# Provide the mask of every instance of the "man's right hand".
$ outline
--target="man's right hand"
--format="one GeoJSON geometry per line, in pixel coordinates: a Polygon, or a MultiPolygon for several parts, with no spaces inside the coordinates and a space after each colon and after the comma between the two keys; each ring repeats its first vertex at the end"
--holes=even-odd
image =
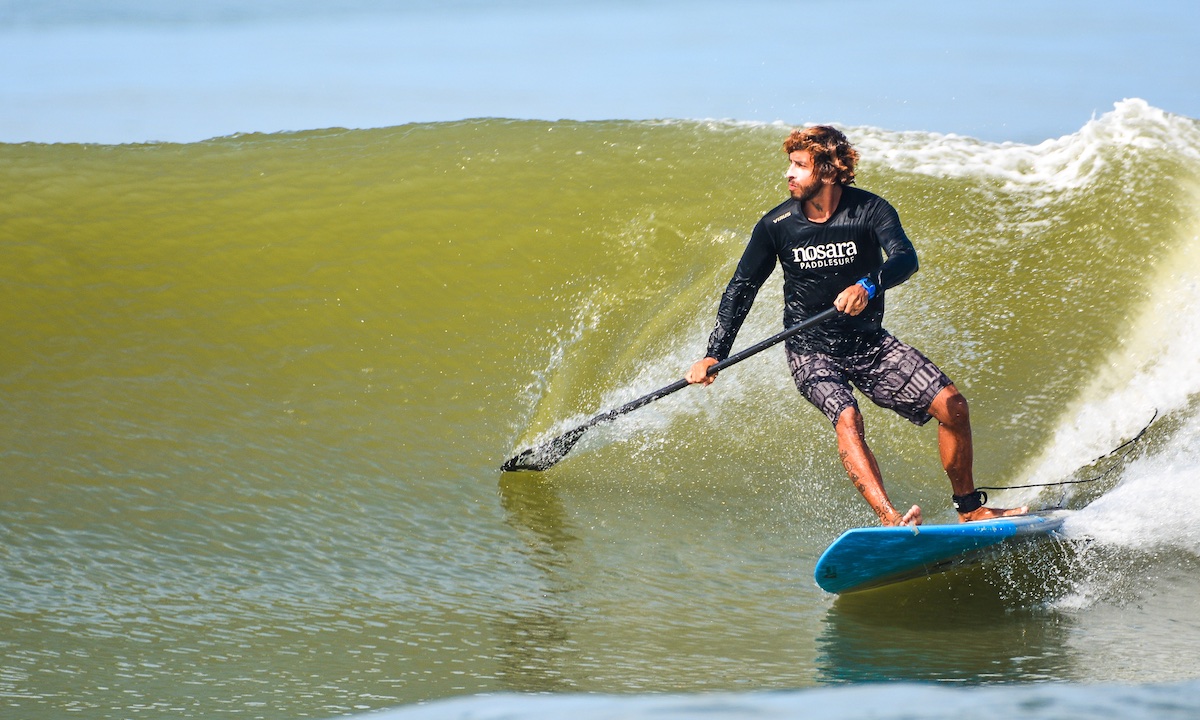
{"type": "Polygon", "coordinates": [[[707,372],[709,368],[718,363],[717,359],[710,357],[705,357],[692,365],[685,375],[685,380],[691,384],[701,384],[706,386],[711,384],[716,378],[716,374],[709,375],[707,372]]]}

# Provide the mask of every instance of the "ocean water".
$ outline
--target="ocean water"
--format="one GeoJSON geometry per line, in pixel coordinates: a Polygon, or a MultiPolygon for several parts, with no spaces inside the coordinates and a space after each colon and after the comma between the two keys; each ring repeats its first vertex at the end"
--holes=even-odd
{"type": "MultiPolygon", "coordinates": [[[[992,492],[993,503],[1073,508],[1064,538],[965,570],[845,598],[822,593],[811,579],[816,557],[842,530],[875,521],[840,469],[827,422],[796,395],[778,349],[731,367],[710,389],[688,388],[587,434],[564,461],[545,473],[500,473],[512,453],[676,379],[703,351],[719,297],[756,219],[784,197],[780,117],[691,120],[618,108],[613,119],[536,117],[363,122],[274,124],[277,114],[224,131],[211,117],[155,119],[184,141],[158,142],[136,123],[111,144],[85,143],[52,112],[0,103],[0,118],[41,119],[57,141],[0,144],[0,717],[492,718],[787,717],[1196,718],[1200,637],[1200,327],[1200,116],[1129,93],[1055,134],[1069,114],[1050,109],[1027,120],[1033,140],[995,124],[978,134],[894,114],[877,122],[827,104],[864,155],[858,184],[893,201],[921,255],[922,271],[891,295],[886,326],[936,359],[971,399],[979,484],[1081,483],[992,492]],[[1108,455],[1154,419],[1144,436],[1120,455],[1108,455]]],[[[4,3],[0,53],[22,41],[227,33],[286,17],[305,30],[381,15],[375,3],[348,4],[341,14],[313,5],[201,3],[170,7],[129,3],[4,3]]],[[[953,521],[934,433],[867,407],[868,432],[895,501],[922,504],[928,521],[953,521]]],[[[780,330],[778,276],[762,292],[737,347],[780,330]]],[[[89,87],[120,109],[132,106],[94,77],[89,87]]],[[[201,72],[173,83],[200,93],[209,82],[201,72]]],[[[208,97],[222,113],[238,104],[220,91],[208,97]]],[[[410,6],[431,19],[450,11],[429,3],[410,6]]]]}
{"type": "MultiPolygon", "coordinates": [[[[972,399],[981,485],[1101,478],[1093,483],[992,493],[997,502],[1076,507],[1065,540],[959,573],[841,599],[821,593],[810,578],[817,555],[841,530],[874,521],[840,470],[826,422],[794,394],[780,352],[767,352],[726,372],[711,389],[690,388],[589,433],[565,461],[543,474],[498,472],[514,450],[675,379],[702,350],[718,298],[754,220],[781,198],[781,126],[744,123],[477,121],[225,138],[190,145],[0,145],[3,496],[0,510],[0,701],[9,717],[324,717],[429,703],[418,717],[555,717],[568,702],[587,717],[654,715],[665,701],[788,716],[816,701],[806,690],[849,684],[830,699],[851,708],[894,691],[967,703],[928,685],[1005,686],[1025,717],[1052,718],[1099,682],[1127,718],[1196,713],[1200,393],[1198,177],[1200,126],[1139,101],[1127,101],[1068,136],[1033,146],[926,133],[848,127],[865,157],[859,184],[893,198],[923,257],[923,270],[893,295],[887,325],[938,360],[972,399]],[[1157,415],[1132,454],[1094,463],[1157,415]]],[[[932,431],[869,410],[869,432],[896,502],[920,502],[932,522],[953,519],[932,431]]],[[[768,285],[742,333],[745,344],[779,328],[778,278],[768,285]]]]}

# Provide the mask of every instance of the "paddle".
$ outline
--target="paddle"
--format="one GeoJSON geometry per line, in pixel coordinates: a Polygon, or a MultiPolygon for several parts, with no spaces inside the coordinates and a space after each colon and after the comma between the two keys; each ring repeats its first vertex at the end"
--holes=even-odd
{"type": "MultiPolygon", "coordinates": [[[[684,378],[673,383],[618,407],[596,415],[581,425],[536,446],[525,450],[507,460],[500,468],[505,472],[524,470],[542,471],[548,469],[564,458],[587,430],[594,426],[621,416],[690,385],[684,378]]],[[[836,309],[831,307],[781,332],[745,349],[710,367],[706,374],[712,375],[754,355],[804,330],[820,323],[839,313],[836,309]]]]}

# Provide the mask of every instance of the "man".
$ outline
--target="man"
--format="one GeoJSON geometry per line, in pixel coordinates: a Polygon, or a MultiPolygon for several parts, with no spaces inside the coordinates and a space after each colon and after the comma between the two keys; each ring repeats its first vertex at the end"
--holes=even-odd
{"type": "Polygon", "coordinates": [[[765,215],[757,225],[722,299],[705,356],[685,373],[688,383],[711,384],[716,377],[706,370],[727,356],[758,291],[779,261],[784,273],[785,326],[791,326],[833,305],[841,314],[786,340],[788,363],[799,391],[828,417],[835,429],[839,454],[849,476],[884,525],[920,525],[922,511],[916,504],[903,514],[895,508],[884,490],[880,469],[865,440],[864,423],[850,383],[879,406],[888,408],[919,426],[936,417],[941,460],[952,485],[953,501],[962,522],[1025,513],[1028,508],[996,509],[985,507],[986,495],[975,489],[972,472],[973,456],[968,404],[948,377],[919,351],[899,341],[882,328],[885,290],[906,281],[918,268],[917,257],[893,207],[880,197],[852,186],[858,154],[839,130],[825,125],[792,132],[783,145],[790,162],[786,175],[791,198],[765,215]]]}

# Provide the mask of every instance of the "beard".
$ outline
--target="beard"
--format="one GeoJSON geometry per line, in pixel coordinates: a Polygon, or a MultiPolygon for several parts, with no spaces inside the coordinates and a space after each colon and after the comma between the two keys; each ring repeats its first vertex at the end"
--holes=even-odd
{"type": "Polygon", "coordinates": [[[807,184],[799,185],[791,190],[791,197],[803,203],[809,201],[820,191],[822,184],[819,179],[812,177],[807,184]]]}

